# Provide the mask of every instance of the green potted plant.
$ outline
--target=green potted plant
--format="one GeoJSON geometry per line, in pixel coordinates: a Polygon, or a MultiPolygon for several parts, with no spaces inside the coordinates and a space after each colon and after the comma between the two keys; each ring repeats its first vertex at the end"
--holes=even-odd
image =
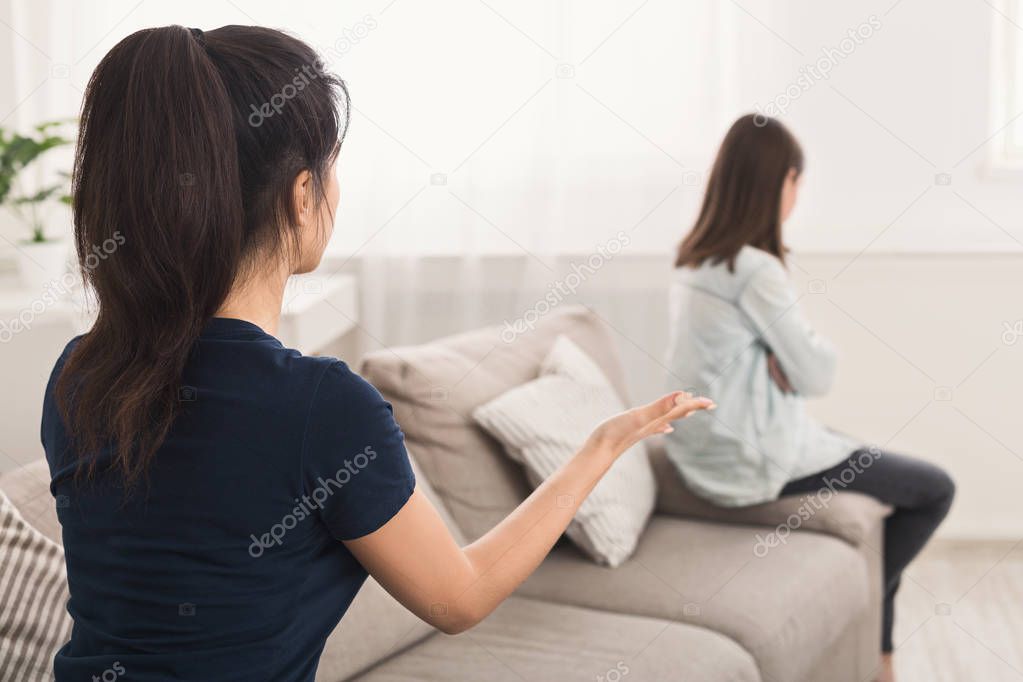
{"type": "Polygon", "coordinates": [[[40,288],[48,282],[60,279],[65,274],[67,267],[68,243],[61,237],[53,237],[45,230],[45,205],[52,202],[71,203],[67,192],[69,177],[67,173],[58,173],[59,180],[43,184],[32,190],[26,190],[26,176],[35,170],[31,165],[49,151],[71,144],[72,140],[60,133],[71,122],[64,120],[46,122],[36,126],[29,136],[0,129],[0,205],[5,207],[30,230],[30,237],[17,244],[18,267],[23,283],[34,290],[40,288]]]}

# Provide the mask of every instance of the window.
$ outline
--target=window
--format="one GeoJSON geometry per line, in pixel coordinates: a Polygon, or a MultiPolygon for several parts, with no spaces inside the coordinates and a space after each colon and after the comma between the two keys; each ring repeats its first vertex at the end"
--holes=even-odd
{"type": "Polygon", "coordinates": [[[1005,132],[992,146],[992,167],[997,168],[1007,168],[1023,169],[1023,0],[1002,0],[992,5],[996,9],[992,43],[993,49],[992,96],[992,129],[1005,132]]]}

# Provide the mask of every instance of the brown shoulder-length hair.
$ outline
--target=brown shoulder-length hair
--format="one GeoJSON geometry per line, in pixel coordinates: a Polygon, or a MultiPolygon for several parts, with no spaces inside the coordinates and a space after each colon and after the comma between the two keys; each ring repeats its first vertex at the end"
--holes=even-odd
{"type": "Polygon", "coordinates": [[[769,252],[784,262],[785,248],[782,239],[779,212],[783,181],[792,168],[799,174],[803,171],[804,159],[800,146],[788,129],[775,119],[759,114],[748,114],[738,119],[729,130],[721,145],[711,172],[700,213],[692,229],[679,245],[675,265],[696,267],[709,260],[713,264],[727,262],[730,271],[734,271],[735,258],[745,244],[769,252]]]}
{"type": "Polygon", "coordinates": [[[99,311],[93,327],[75,346],[59,376],[54,393],[76,455],[89,465],[77,469],[92,474],[99,452],[110,452],[112,468],[122,471],[128,490],[141,478],[190,395],[182,393],[182,373],[201,330],[225,300],[233,284],[268,256],[293,262],[299,238],[293,200],[293,182],[302,171],[310,172],[313,191],[323,200],[331,164],[348,125],[348,93],[342,81],[324,69],[319,55],[304,42],[274,29],[229,25],[211,31],[169,26],[138,31],[120,41],[100,62],[85,88],[72,182],[75,245],[83,278],[96,295],[99,311]],[[98,262],[93,251],[112,242],[120,246],[98,262]]]}

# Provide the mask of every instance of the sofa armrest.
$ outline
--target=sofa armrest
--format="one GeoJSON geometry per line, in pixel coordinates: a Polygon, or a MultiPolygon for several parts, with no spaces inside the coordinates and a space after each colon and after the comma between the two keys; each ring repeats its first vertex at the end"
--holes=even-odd
{"type": "Polygon", "coordinates": [[[650,439],[648,451],[658,487],[656,506],[657,513],[717,522],[775,527],[786,525],[792,529],[807,530],[829,534],[842,539],[854,546],[859,546],[872,528],[891,512],[891,508],[868,496],[853,492],[837,492],[829,500],[820,499],[816,502],[805,502],[806,495],[782,497],[774,501],[746,507],[730,508],[720,507],[697,496],[689,490],[677,469],[667,457],[662,439],[650,439]]]}
{"type": "Polygon", "coordinates": [[[3,474],[0,478],[0,488],[27,522],[48,538],[60,544],[62,540],[60,523],[57,518],[55,501],[49,490],[50,478],[48,464],[41,459],[3,474]]]}

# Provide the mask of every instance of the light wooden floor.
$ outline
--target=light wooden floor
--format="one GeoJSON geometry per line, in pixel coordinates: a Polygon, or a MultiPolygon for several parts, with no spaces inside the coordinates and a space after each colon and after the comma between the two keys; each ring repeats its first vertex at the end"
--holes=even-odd
{"type": "Polygon", "coordinates": [[[1023,682],[1023,543],[996,543],[936,542],[927,548],[908,570],[897,598],[895,635],[897,682],[1023,682]]]}

